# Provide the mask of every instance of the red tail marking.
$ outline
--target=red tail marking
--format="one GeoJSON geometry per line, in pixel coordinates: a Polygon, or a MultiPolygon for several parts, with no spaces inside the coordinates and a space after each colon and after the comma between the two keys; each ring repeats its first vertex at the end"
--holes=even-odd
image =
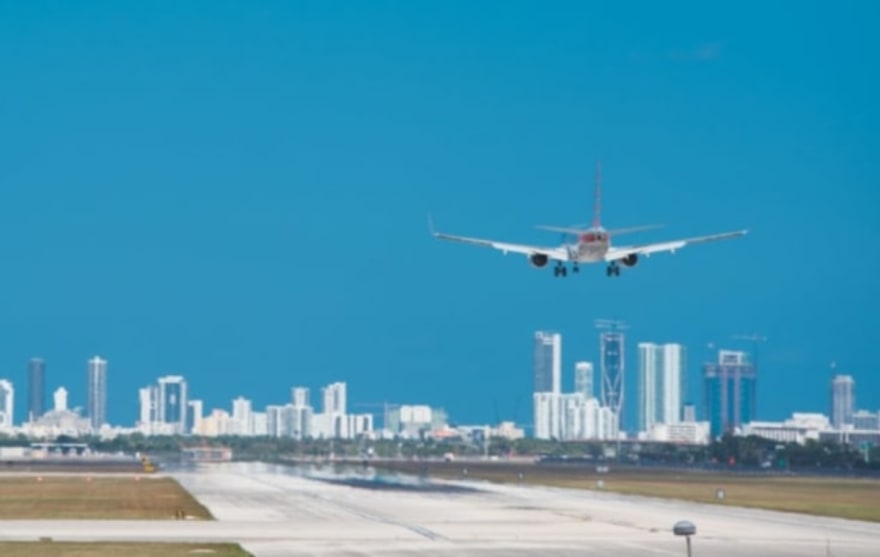
{"type": "Polygon", "coordinates": [[[597,228],[601,226],[601,163],[597,161],[596,170],[596,180],[594,194],[594,204],[593,227],[597,228]]]}

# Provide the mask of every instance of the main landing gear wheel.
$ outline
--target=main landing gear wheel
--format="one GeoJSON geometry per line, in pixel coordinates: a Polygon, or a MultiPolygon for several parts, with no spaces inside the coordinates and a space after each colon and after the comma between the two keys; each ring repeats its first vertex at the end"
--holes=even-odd
{"type": "Polygon", "coordinates": [[[606,274],[608,277],[615,276],[620,276],[620,267],[616,265],[609,265],[606,270],[606,274]]]}
{"type": "Polygon", "coordinates": [[[554,267],[554,276],[557,277],[561,276],[564,277],[567,275],[567,271],[566,267],[560,264],[554,267]]]}

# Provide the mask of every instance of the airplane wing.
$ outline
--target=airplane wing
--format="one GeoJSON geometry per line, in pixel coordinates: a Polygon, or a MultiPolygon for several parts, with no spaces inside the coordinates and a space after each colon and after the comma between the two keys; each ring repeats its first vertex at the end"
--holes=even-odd
{"type": "Polygon", "coordinates": [[[571,259],[568,249],[563,246],[552,247],[527,245],[501,242],[492,240],[460,236],[437,232],[433,228],[432,222],[430,225],[430,232],[436,238],[443,240],[459,242],[474,245],[489,247],[500,251],[506,254],[510,252],[527,255],[540,254],[546,255],[550,259],[561,261],[570,261],[571,259]]]}
{"type": "Polygon", "coordinates": [[[692,238],[649,244],[620,247],[610,247],[605,257],[605,261],[613,261],[621,259],[633,254],[642,255],[648,255],[660,252],[673,252],[688,245],[702,243],[710,242],[743,236],[747,234],[748,230],[741,230],[739,231],[729,232],[692,238]]]}

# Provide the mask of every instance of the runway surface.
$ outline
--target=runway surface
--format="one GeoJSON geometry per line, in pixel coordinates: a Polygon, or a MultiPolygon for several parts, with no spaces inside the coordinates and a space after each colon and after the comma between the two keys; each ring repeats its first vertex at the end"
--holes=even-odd
{"type": "Polygon", "coordinates": [[[357,487],[300,477],[286,468],[259,464],[223,464],[173,475],[219,519],[215,522],[178,521],[158,522],[130,521],[0,521],[0,539],[31,539],[46,536],[61,540],[237,541],[257,557],[292,556],[456,556],[477,555],[628,556],[685,555],[685,541],[670,532],[675,521],[686,519],[696,523],[698,533],[693,539],[693,556],[736,557],[829,557],[877,557],[880,544],[880,524],[617,495],[603,492],[465,483],[479,490],[422,489],[411,483],[404,490],[360,479],[357,487]]]}

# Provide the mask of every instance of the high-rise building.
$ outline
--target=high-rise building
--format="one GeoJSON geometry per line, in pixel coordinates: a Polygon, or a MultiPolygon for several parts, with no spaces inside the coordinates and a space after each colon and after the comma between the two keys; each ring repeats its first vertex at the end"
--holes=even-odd
{"type": "Polygon", "coordinates": [[[289,435],[297,439],[304,439],[312,437],[313,433],[313,426],[314,414],[312,406],[306,406],[298,407],[292,405],[288,411],[289,423],[289,435]]]}
{"type": "Polygon", "coordinates": [[[540,439],[560,438],[560,419],[561,373],[561,336],[558,332],[548,331],[536,331],[534,335],[533,358],[533,436],[540,439]]]}
{"type": "Polygon", "coordinates": [[[533,394],[534,414],[534,423],[533,436],[537,439],[561,439],[561,409],[562,395],[557,393],[549,392],[537,392],[533,394]]]}
{"type": "Polygon", "coordinates": [[[285,422],[285,406],[277,405],[268,405],[265,411],[267,418],[267,432],[268,436],[277,438],[289,436],[289,431],[285,422]]]}
{"type": "Polygon", "coordinates": [[[28,400],[27,421],[33,423],[45,414],[45,363],[43,359],[39,358],[33,358],[29,361],[28,368],[28,400]]]}
{"type": "Polygon", "coordinates": [[[536,331],[534,337],[534,349],[533,362],[534,384],[533,392],[538,393],[552,392],[558,395],[561,391],[561,335],[555,332],[545,331],[536,331]]]}
{"type": "Polygon", "coordinates": [[[595,398],[594,389],[594,373],[592,362],[581,361],[575,364],[575,379],[574,392],[581,394],[587,399],[595,398]]]}
{"type": "Polygon", "coordinates": [[[346,383],[342,382],[337,382],[326,386],[322,389],[323,401],[323,414],[345,414],[347,405],[346,398],[346,383]]]}
{"type": "Polygon", "coordinates": [[[624,392],[624,378],[625,360],[624,356],[625,344],[624,333],[617,330],[613,330],[600,333],[600,349],[602,382],[601,383],[601,398],[602,406],[609,407],[618,417],[621,426],[623,421],[620,417],[620,412],[623,406],[624,392]]]}
{"type": "Polygon", "coordinates": [[[325,386],[322,390],[323,405],[322,412],[315,425],[315,429],[323,436],[329,438],[343,438],[348,437],[349,433],[347,428],[348,422],[346,415],[347,402],[346,401],[346,383],[342,382],[338,382],[325,386]]]}
{"type": "Polygon", "coordinates": [[[182,434],[186,432],[187,384],[183,376],[166,376],[158,379],[158,412],[157,421],[164,424],[169,424],[173,426],[175,432],[182,434]]]}
{"type": "Polygon", "coordinates": [[[638,344],[639,356],[639,431],[649,432],[656,423],[671,425],[680,423],[685,390],[685,351],[681,345],[672,343],[661,345],[643,342],[638,344]]]}
{"type": "Polygon", "coordinates": [[[54,410],[57,412],[63,412],[68,410],[68,394],[67,390],[63,387],[59,387],[53,394],[54,404],[54,410]]]}
{"type": "Polygon", "coordinates": [[[88,415],[91,427],[95,430],[99,429],[107,423],[107,361],[97,356],[88,361],[88,387],[87,391],[88,403],[88,415]]]}
{"type": "Polygon", "coordinates": [[[253,418],[252,401],[240,396],[233,400],[233,411],[232,418],[234,434],[248,436],[253,434],[253,418]]]}
{"type": "Polygon", "coordinates": [[[831,385],[831,415],[833,428],[842,429],[844,425],[849,425],[853,424],[853,415],[855,408],[855,382],[852,376],[848,375],[835,375],[832,380],[831,385]]]}
{"type": "Polygon", "coordinates": [[[14,425],[14,388],[11,382],[5,379],[0,379],[0,430],[7,429],[11,429],[14,425]]]}
{"type": "Polygon", "coordinates": [[[718,363],[706,363],[703,367],[705,406],[706,415],[710,425],[710,433],[713,438],[726,433],[730,433],[755,419],[756,405],[756,387],[757,379],[755,366],[749,362],[745,352],[725,350],[719,350],[718,363]]]}
{"type": "Polygon", "coordinates": [[[310,406],[310,392],[308,388],[302,387],[294,387],[291,391],[292,397],[292,401],[293,405],[297,407],[301,407],[310,406]]]}
{"type": "MultiPolygon", "coordinates": [[[[292,437],[296,439],[303,439],[311,436],[313,427],[313,418],[314,412],[310,400],[310,389],[303,387],[294,387],[292,390],[292,400],[293,404],[285,406],[281,412],[279,419],[283,420],[279,435],[292,437]]],[[[324,404],[327,405],[326,394],[324,404]]]]}
{"type": "Polygon", "coordinates": [[[608,440],[617,439],[619,433],[616,423],[616,416],[609,408],[600,406],[598,399],[585,397],[582,393],[562,394],[554,398],[559,399],[560,431],[559,439],[566,441],[589,440],[608,440]]]}
{"type": "Polygon", "coordinates": [[[149,432],[154,424],[159,422],[159,414],[158,410],[159,402],[158,386],[152,385],[139,389],[140,415],[139,424],[149,432]]]}
{"type": "Polygon", "coordinates": [[[202,400],[187,400],[187,413],[185,433],[194,433],[200,431],[204,415],[204,405],[202,400]]]}

